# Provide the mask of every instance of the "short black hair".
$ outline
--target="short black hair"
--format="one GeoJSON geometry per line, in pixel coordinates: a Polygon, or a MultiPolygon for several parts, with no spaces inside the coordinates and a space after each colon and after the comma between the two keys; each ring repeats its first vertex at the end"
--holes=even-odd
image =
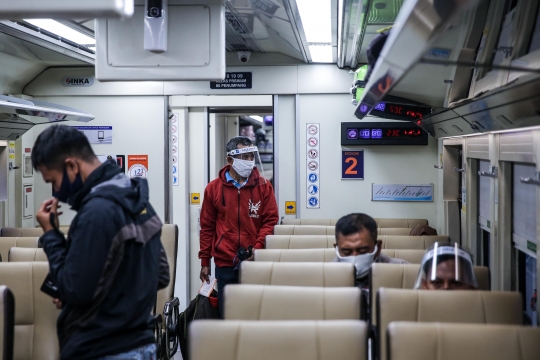
{"type": "Polygon", "coordinates": [[[86,162],[90,162],[96,157],[86,136],[80,131],[73,127],[62,125],[53,125],[42,132],[37,138],[31,156],[33,166],[36,171],[39,166],[44,166],[48,169],[63,170],[65,159],[71,156],[79,158],[86,162]]]}
{"type": "Polygon", "coordinates": [[[252,140],[248,137],[244,136],[238,136],[229,140],[226,146],[226,149],[227,153],[231,151],[237,149],[238,144],[248,147],[248,146],[252,146],[253,144],[252,140]]]}
{"type": "Polygon", "coordinates": [[[370,234],[374,242],[377,242],[377,224],[375,220],[370,216],[366,214],[362,213],[354,213],[341,217],[337,222],[335,227],[335,231],[336,241],[338,240],[338,234],[346,236],[360,232],[366,229],[370,234]]]}

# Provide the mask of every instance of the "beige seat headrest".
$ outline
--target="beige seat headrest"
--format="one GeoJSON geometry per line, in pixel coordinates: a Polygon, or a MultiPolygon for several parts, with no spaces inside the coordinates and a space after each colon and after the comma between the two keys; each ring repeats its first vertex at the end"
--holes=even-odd
{"type": "Polygon", "coordinates": [[[382,228],[378,227],[377,229],[378,231],[378,235],[394,235],[405,236],[409,236],[410,232],[413,229],[409,228],[382,228]]]}
{"type": "MultiPolygon", "coordinates": [[[[370,298],[371,320],[373,324],[377,324],[377,319],[376,315],[377,311],[375,304],[377,292],[381,288],[408,289],[413,289],[420,269],[420,264],[395,264],[375,263],[371,266],[370,275],[370,298]]],[[[479,286],[477,290],[489,291],[490,287],[489,268],[482,266],[474,266],[473,269],[479,286]]]]}
{"type": "Polygon", "coordinates": [[[266,238],[266,249],[309,249],[332,248],[336,240],[333,235],[268,235],[266,238]]]}
{"type": "Polygon", "coordinates": [[[167,287],[158,291],[156,303],[156,313],[162,313],[165,303],[170,300],[173,296],[175,281],[177,257],[178,237],[178,227],[174,224],[165,224],[162,226],[161,241],[167,257],[169,268],[170,281],[167,287]]]}
{"type": "Polygon", "coordinates": [[[386,360],[386,331],[390,322],[399,321],[459,323],[494,324],[522,325],[522,295],[517,292],[496,292],[468,290],[441,291],[431,290],[413,290],[381,288],[377,294],[377,323],[379,335],[379,350],[381,360],[386,360]]]}
{"type": "MultiPolygon", "coordinates": [[[[428,225],[427,219],[414,219],[392,218],[374,218],[379,228],[413,228],[418,225],[428,225]]],[[[339,219],[283,219],[280,225],[290,225],[309,226],[311,225],[326,226],[330,225],[331,226],[335,225],[339,219]]]]}
{"type": "Polygon", "coordinates": [[[279,285],[290,286],[342,287],[354,286],[355,280],[355,274],[354,265],[350,263],[289,263],[244,261],[241,265],[239,280],[241,284],[279,285]]]}
{"type": "Polygon", "coordinates": [[[413,264],[420,264],[425,253],[425,251],[423,250],[396,249],[381,249],[381,253],[393,258],[401,259],[413,264]]]}
{"type": "Polygon", "coordinates": [[[274,235],[335,235],[335,226],[309,225],[275,225],[274,228],[274,235]]]}
{"type": "Polygon", "coordinates": [[[9,288],[3,285],[0,285],[0,354],[2,355],[2,359],[13,359],[14,343],[14,331],[15,301],[13,295],[9,288]]]}
{"type": "Polygon", "coordinates": [[[243,285],[226,285],[225,290],[225,320],[359,320],[362,314],[361,293],[360,289],[356,287],[336,288],[281,286],[257,285],[243,285]]]}
{"type": "Polygon", "coordinates": [[[8,261],[11,262],[22,262],[43,261],[48,261],[46,254],[42,248],[31,248],[13,247],[9,250],[8,261]]]}
{"type": "Polygon", "coordinates": [[[20,228],[4,227],[1,231],[1,236],[4,237],[39,237],[43,234],[43,230],[40,228],[20,228]]]}
{"type": "Polygon", "coordinates": [[[38,243],[39,237],[0,237],[0,253],[2,260],[7,262],[9,257],[9,250],[14,247],[25,248],[38,248],[38,243]]]}
{"type": "Polygon", "coordinates": [[[383,249],[410,249],[425,250],[432,246],[436,242],[450,242],[450,238],[447,236],[399,236],[383,235],[379,235],[377,239],[382,240],[383,244],[383,249]]]}
{"type": "Polygon", "coordinates": [[[260,261],[285,262],[332,262],[336,256],[335,248],[316,248],[314,249],[257,249],[254,253],[254,261],[260,261]]]}
{"type": "Polygon", "coordinates": [[[268,360],[272,359],[289,360],[365,360],[367,356],[367,326],[365,322],[357,320],[293,321],[233,321],[206,320],[192,322],[189,330],[190,348],[190,359],[195,360],[213,360],[217,357],[221,360],[268,360]]]}
{"type": "Polygon", "coordinates": [[[477,360],[475,359],[506,360],[510,359],[517,360],[536,359],[540,353],[540,328],[508,325],[461,324],[394,322],[388,328],[389,355],[388,360],[424,360],[441,359],[441,353],[444,359],[477,360]]]}

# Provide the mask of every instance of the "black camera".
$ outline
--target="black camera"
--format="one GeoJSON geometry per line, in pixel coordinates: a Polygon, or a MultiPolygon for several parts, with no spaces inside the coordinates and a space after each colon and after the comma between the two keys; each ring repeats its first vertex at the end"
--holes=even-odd
{"type": "Polygon", "coordinates": [[[246,248],[240,247],[236,255],[238,259],[240,262],[246,260],[252,256],[253,252],[253,247],[251,246],[249,246],[247,250],[245,249],[246,248]]]}
{"type": "Polygon", "coordinates": [[[147,17],[155,18],[159,18],[162,17],[163,5],[162,0],[148,0],[147,13],[147,17]]]}

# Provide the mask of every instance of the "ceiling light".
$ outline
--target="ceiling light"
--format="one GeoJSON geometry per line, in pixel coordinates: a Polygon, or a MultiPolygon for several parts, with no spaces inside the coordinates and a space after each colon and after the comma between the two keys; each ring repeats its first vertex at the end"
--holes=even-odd
{"type": "Polygon", "coordinates": [[[27,22],[38,27],[53,33],[66,39],[74,42],[80,45],[95,45],[96,42],[95,39],[75,30],[68,27],[54,20],[50,19],[23,19],[27,22]]]}
{"type": "Polygon", "coordinates": [[[333,61],[333,49],[331,45],[310,45],[312,46],[308,46],[311,56],[312,60],[312,62],[317,63],[332,63],[333,61]]]}
{"type": "Polygon", "coordinates": [[[263,118],[261,116],[255,115],[251,115],[248,117],[252,118],[252,119],[262,123],[263,122],[263,118]]]}
{"type": "Polygon", "coordinates": [[[296,0],[296,1],[307,43],[332,43],[332,30],[331,25],[332,21],[331,16],[332,11],[331,6],[332,0],[296,0]]]}

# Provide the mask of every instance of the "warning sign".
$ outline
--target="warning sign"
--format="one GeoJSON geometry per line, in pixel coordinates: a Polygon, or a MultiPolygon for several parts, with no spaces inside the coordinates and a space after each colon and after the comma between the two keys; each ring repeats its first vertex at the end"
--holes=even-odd
{"type": "Polygon", "coordinates": [[[252,89],[252,72],[227,72],[224,80],[220,81],[210,81],[210,89],[252,89]]]}
{"type": "Polygon", "coordinates": [[[296,215],[296,202],[294,201],[286,201],[285,204],[285,214],[288,215],[296,215]]]}
{"type": "Polygon", "coordinates": [[[200,193],[191,193],[191,204],[197,205],[195,204],[200,204],[200,193]]]}
{"type": "Polygon", "coordinates": [[[131,178],[139,177],[148,178],[148,155],[128,155],[128,176],[131,178]]]}

